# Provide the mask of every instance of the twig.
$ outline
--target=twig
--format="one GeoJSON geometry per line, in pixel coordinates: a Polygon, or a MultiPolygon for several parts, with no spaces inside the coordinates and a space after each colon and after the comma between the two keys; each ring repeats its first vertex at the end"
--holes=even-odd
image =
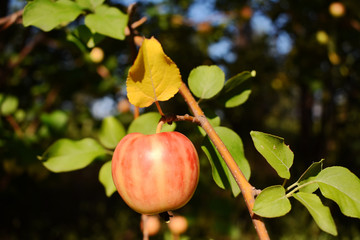
{"type": "Polygon", "coordinates": [[[214,144],[231,172],[239,187],[244,198],[245,202],[258,235],[261,240],[270,239],[267,230],[263,221],[260,217],[255,214],[252,209],[254,205],[255,197],[256,192],[254,187],[249,183],[239,168],[232,156],[205,116],[203,112],[189,90],[183,82],[180,88],[180,93],[183,97],[187,103],[194,115],[199,121],[202,128],[204,129],[208,136],[214,144]]]}
{"type": "Polygon", "coordinates": [[[188,121],[199,124],[200,126],[200,121],[196,118],[187,114],[183,115],[178,115],[162,116],[161,119],[160,119],[156,129],[156,133],[160,133],[162,128],[163,124],[166,123],[170,124],[175,121],[188,121]]]}
{"type": "Polygon", "coordinates": [[[6,119],[12,127],[19,138],[22,138],[23,136],[23,132],[18,124],[12,115],[8,115],[7,117],[6,115],[6,119]]]}
{"type": "Polygon", "coordinates": [[[4,25],[0,28],[0,31],[2,31],[6,29],[16,22],[17,22],[18,19],[21,18],[21,17],[23,13],[23,9],[13,13],[12,14],[2,18],[0,18],[0,25],[4,25]]]}
{"type": "Polygon", "coordinates": [[[26,45],[24,47],[20,52],[16,60],[12,61],[9,62],[8,67],[9,68],[11,69],[15,67],[22,62],[25,57],[31,52],[38,43],[44,39],[44,35],[41,33],[39,33],[39,34],[35,36],[33,40],[31,41],[26,45]]]}

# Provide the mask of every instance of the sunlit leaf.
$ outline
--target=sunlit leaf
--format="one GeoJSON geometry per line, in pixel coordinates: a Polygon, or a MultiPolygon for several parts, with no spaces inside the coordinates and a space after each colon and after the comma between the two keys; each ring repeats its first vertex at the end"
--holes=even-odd
{"type": "Polygon", "coordinates": [[[56,1],[46,0],[36,0],[31,2],[30,2],[25,6],[23,16],[23,25],[26,27],[32,25],[37,27],[45,31],[49,31],[53,29],[61,24],[66,24],[76,19],[82,12],[82,8],[76,3],[70,0],[60,0],[56,1]]]}
{"type": "Polygon", "coordinates": [[[83,168],[87,166],[97,158],[106,155],[106,150],[99,144],[93,139],[86,138],[78,141],[74,141],[69,139],[61,139],[57,141],[48,148],[40,159],[43,163],[45,167],[54,172],[62,172],[71,171],[83,168]]]}
{"type": "Polygon", "coordinates": [[[108,161],[102,166],[99,172],[99,181],[101,182],[105,189],[106,194],[109,198],[115,191],[116,193],[116,188],[112,178],[111,165],[111,161],[108,161]]]}
{"type": "Polygon", "coordinates": [[[291,205],[289,200],[286,196],[285,190],[281,185],[277,185],[266,188],[256,197],[254,205],[253,210],[257,215],[264,217],[270,218],[279,217],[284,215],[288,213],[291,209],[291,205]]]}
{"type": "Polygon", "coordinates": [[[98,6],[104,3],[105,0],[76,0],[76,2],[80,7],[84,9],[93,10],[98,6]]]}
{"type": "Polygon", "coordinates": [[[320,199],[317,195],[309,193],[304,192],[300,192],[293,195],[296,200],[297,200],[305,206],[317,224],[320,228],[321,229],[326,232],[336,236],[337,234],[337,229],[330,211],[328,207],[323,205],[320,199]]]}
{"type": "Polygon", "coordinates": [[[280,177],[287,179],[291,178],[290,177],[290,168],[293,163],[294,153],[290,150],[289,146],[285,145],[284,139],[279,137],[264,133],[255,131],[251,131],[251,136],[255,146],[257,150],[276,171],[280,177]]]}
{"type": "Polygon", "coordinates": [[[251,88],[249,79],[255,75],[253,73],[248,71],[244,71],[244,72],[238,74],[226,81],[225,85],[221,93],[220,101],[223,102],[224,106],[228,108],[236,107],[246,102],[249,97],[251,93],[251,88]]]}
{"type": "Polygon", "coordinates": [[[119,9],[114,7],[110,7],[106,5],[101,5],[95,8],[95,12],[87,15],[85,18],[85,25],[94,33],[99,33],[116,39],[123,40],[125,37],[125,29],[127,25],[128,20],[128,16],[120,11],[119,9]]]}
{"type": "Polygon", "coordinates": [[[121,139],[125,136],[126,132],[126,131],[123,125],[115,117],[111,116],[110,116],[103,119],[101,127],[99,133],[98,138],[99,136],[99,140],[106,148],[113,149],[114,149],[121,139]]]}
{"type": "Polygon", "coordinates": [[[330,199],[336,202],[339,206],[342,213],[347,216],[352,217],[360,218],[360,179],[350,171],[346,168],[337,166],[326,168],[319,173],[316,178],[321,192],[325,197],[330,199]]]}
{"type": "Polygon", "coordinates": [[[126,84],[127,86],[127,92],[129,100],[133,105],[140,107],[145,107],[149,106],[156,101],[165,101],[173,97],[177,93],[182,82],[179,70],[174,62],[164,53],[160,43],[154,38],[149,39],[144,39],[143,43],[140,49],[137,57],[132,67],[130,68],[126,84]]]}
{"type": "MultiPolygon", "coordinates": [[[[158,123],[161,117],[160,113],[154,112],[150,112],[141,115],[130,124],[128,131],[128,133],[138,132],[144,134],[155,134],[158,123]]],[[[171,125],[167,124],[167,123],[163,125],[162,130],[162,132],[174,131],[176,127],[176,123],[174,121],[171,125]]]]}
{"type": "Polygon", "coordinates": [[[224,72],[216,65],[210,66],[201,66],[197,67],[191,71],[188,80],[189,87],[192,93],[197,97],[201,99],[208,99],[214,97],[218,93],[219,93],[224,86],[225,76],[224,72]]]}
{"type": "MultiPolygon", "coordinates": [[[[236,182],[229,169],[214,145],[207,136],[203,143],[201,148],[205,153],[209,160],[212,168],[212,175],[214,180],[219,187],[225,189],[230,189],[235,197],[241,192],[236,182]]],[[[250,166],[244,154],[243,144],[241,139],[235,132],[228,128],[224,127],[215,127],[214,129],[224,143],[227,148],[242,172],[247,179],[251,178],[250,177],[250,166]]]]}

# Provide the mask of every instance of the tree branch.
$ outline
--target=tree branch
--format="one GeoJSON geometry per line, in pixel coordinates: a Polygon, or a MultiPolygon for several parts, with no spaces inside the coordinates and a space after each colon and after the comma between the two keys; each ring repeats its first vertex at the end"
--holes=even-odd
{"type": "Polygon", "coordinates": [[[190,108],[194,115],[198,120],[200,124],[216,147],[232,174],[238,185],[244,198],[245,202],[258,235],[261,240],[270,239],[267,230],[263,221],[260,217],[255,214],[252,209],[254,205],[255,197],[256,192],[254,187],[249,183],[239,168],[235,161],[226,147],[209,122],[201,109],[189,90],[183,82],[180,88],[180,93],[183,97],[190,108]]]}
{"type": "Polygon", "coordinates": [[[6,29],[16,22],[21,18],[23,13],[23,9],[13,13],[12,14],[2,18],[0,18],[0,25],[4,25],[0,28],[0,31],[2,31],[6,29]]]}

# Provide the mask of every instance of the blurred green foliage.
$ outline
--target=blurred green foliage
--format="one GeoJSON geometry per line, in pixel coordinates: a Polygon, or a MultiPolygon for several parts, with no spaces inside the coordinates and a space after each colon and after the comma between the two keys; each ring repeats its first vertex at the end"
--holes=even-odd
{"type": "MultiPolygon", "coordinates": [[[[192,69],[200,65],[220,65],[228,79],[245,70],[256,70],[256,77],[252,79],[252,92],[248,101],[240,107],[225,109],[215,101],[200,101],[204,111],[220,116],[222,125],[230,127],[242,137],[246,157],[251,165],[251,183],[261,190],[271,184],[281,184],[275,173],[255,150],[249,133],[253,129],[284,137],[296,155],[291,172],[292,176],[300,176],[312,162],[325,158],[324,166],[342,165],[360,177],[360,3],[356,1],[343,1],[346,10],[344,16],[336,17],[329,12],[330,2],[325,0],[309,1],[256,1],[214,0],[202,5],[201,1],[185,0],[165,1],[139,1],[134,20],[146,16],[148,21],[137,29],[145,37],[155,36],[161,43],[165,52],[178,66],[185,82],[192,69]],[[207,17],[201,18],[209,4],[214,6],[207,17]],[[228,47],[222,43],[231,43],[228,47]]],[[[77,37],[80,30],[75,27],[84,20],[80,18],[67,28],[60,28],[46,33],[32,27],[26,28],[16,23],[0,32],[0,213],[0,239],[140,239],[139,215],[128,208],[116,193],[107,199],[104,189],[98,180],[98,173],[104,161],[98,160],[87,168],[73,172],[56,174],[48,171],[38,159],[51,144],[63,137],[77,140],[88,137],[97,138],[102,118],[114,114],[127,128],[133,119],[126,106],[125,78],[135,56],[129,42],[108,38],[89,41],[77,37]],[[90,52],[95,41],[104,53],[104,59],[99,62],[91,61],[90,52]]],[[[241,197],[234,199],[231,194],[218,188],[211,177],[211,167],[199,148],[201,160],[201,175],[198,189],[189,204],[176,212],[188,218],[189,228],[186,234],[191,239],[255,239],[255,232],[241,197]]],[[[301,205],[294,201],[291,213],[283,218],[264,220],[273,239],[360,239],[360,221],[342,215],[336,205],[325,199],[321,199],[331,210],[340,235],[336,238],[322,232],[301,205]]],[[[162,105],[164,112],[179,114],[189,113],[186,105],[178,95],[162,105]]],[[[5,0],[0,2],[0,17],[4,17],[22,8],[26,3],[21,0],[5,0]]],[[[197,127],[189,123],[177,123],[177,130],[184,133],[199,146],[201,139],[196,138],[197,127]]],[[[125,2],[112,0],[106,3],[126,10],[125,2]]],[[[152,239],[165,239],[161,234],[152,239]]],[[[161,233],[168,231],[164,223],[161,233]]],[[[153,106],[145,110],[157,110],[153,106]]]]}

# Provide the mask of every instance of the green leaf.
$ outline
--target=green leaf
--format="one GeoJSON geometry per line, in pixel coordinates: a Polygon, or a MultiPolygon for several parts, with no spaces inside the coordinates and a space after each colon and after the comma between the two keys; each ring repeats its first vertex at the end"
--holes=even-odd
{"type": "Polygon", "coordinates": [[[68,116],[64,111],[58,110],[56,110],[50,113],[46,113],[42,114],[40,118],[43,123],[52,129],[56,131],[62,131],[66,128],[68,120],[68,116]]]}
{"type": "Polygon", "coordinates": [[[316,178],[316,182],[318,183],[321,193],[326,197],[336,202],[339,206],[343,214],[347,216],[352,217],[360,218],[360,179],[350,171],[346,168],[338,166],[329,167],[320,172],[316,178]]]}
{"type": "Polygon", "coordinates": [[[93,10],[100,5],[104,3],[105,0],[77,0],[75,1],[81,8],[89,10],[93,10]]]}
{"type": "Polygon", "coordinates": [[[216,65],[210,66],[200,66],[192,70],[190,73],[188,80],[189,87],[192,93],[197,97],[201,99],[209,99],[213,97],[221,91],[224,85],[225,75],[223,71],[216,65]]]}
{"type": "Polygon", "coordinates": [[[318,184],[315,182],[313,181],[314,177],[315,177],[321,172],[323,164],[323,159],[318,162],[312,163],[308,169],[304,172],[297,182],[301,185],[308,183],[310,181],[314,182],[314,183],[311,184],[306,186],[299,189],[299,191],[304,192],[311,193],[315,192],[318,188],[318,184]]]}
{"type": "Polygon", "coordinates": [[[323,205],[320,199],[317,195],[309,193],[301,192],[300,192],[293,195],[295,199],[305,206],[317,224],[322,230],[335,236],[337,235],[337,229],[330,211],[328,207],[323,205]]]}
{"type": "MultiPolygon", "coordinates": [[[[212,169],[212,175],[214,180],[219,187],[223,189],[230,189],[235,197],[241,192],[236,182],[229,169],[214,145],[207,136],[204,140],[201,148],[209,159],[212,169]]],[[[251,178],[250,177],[250,166],[244,154],[243,144],[241,138],[233,131],[225,127],[215,127],[214,129],[224,143],[227,148],[242,172],[247,179],[251,178]]]]}
{"type": "Polygon", "coordinates": [[[111,161],[108,161],[102,166],[99,172],[99,181],[101,182],[105,189],[106,194],[109,198],[115,191],[116,193],[116,188],[112,178],[111,165],[111,161]]]}
{"type": "Polygon", "coordinates": [[[94,33],[98,33],[117,39],[123,40],[125,37],[125,29],[127,25],[128,20],[128,16],[120,11],[120,10],[114,7],[110,7],[106,5],[100,5],[95,9],[95,13],[88,14],[85,18],[85,25],[94,33]]]}
{"type": "Polygon", "coordinates": [[[224,104],[226,108],[231,108],[236,107],[246,102],[249,97],[251,93],[250,86],[251,88],[249,79],[254,76],[253,72],[245,71],[231,78],[226,82],[221,94],[220,101],[224,104]]]}
{"type": "Polygon", "coordinates": [[[291,178],[290,177],[290,172],[289,170],[293,163],[294,154],[293,153],[288,146],[284,144],[284,139],[279,137],[264,133],[255,131],[251,131],[250,133],[256,149],[276,171],[280,177],[287,179],[291,178]]]}
{"type": "Polygon", "coordinates": [[[256,197],[254,205],[253,210],[257,215],[264,217],[270,218],[279,217],[284,215],[288,213],[291,209],[291,205],[289,199],[286,197],[285,190],[282,186],[278,185],[274,186],[271,186],[265,189],[256,197]]]}
{"type": "MultiPolygon", "coordinates": [[[[155,112],[150,112],[141,115],[130,124],[128,131],[128,133],[138,132],[144,134],[148,134],[148,135],[156,133],[156,129],[161,116],[159,113],[155,112]]],[[[162,128],[162,132],[165,132],[174,131],[176,127],[176,123],[173,122],[171,125],[167,124],[164,124],[162,128]]]]}
{"type": "Polygon", "coordinates": [[[19,102],[17,97],[10,95],[2,95],[1,93],[0,102],[0,111],[1,115],[8,115],[12,114],[17,110],[19,102]]]}
{"type": "Polygon", "coordinates": [[[101,127],[98,135],[100,143],[107,148],[112,149],[114,149],[121,139],[125,136],[126,132],[125,128],[124,127],[115,117],[111,116],[110,116],[103,119],[101,127]]]}
{"type": "Polygon", "coordinates": [[[92,138],[86,138],[78,141],[74,141],[69,139],[61,139],[57,141],[48,148],[40,159],[43,163],[45,167],[54,172],[63,172],[76,170],[81,169],[87,166],[97,158],[106,155],[106,150],[92,138]]]}
{"type": "Polygon", "coordinates": [[[66,24],[76,19],[82,12],[81,7],[76,3],[72,1],[68,0],[50,1],[52,0],[36,0],[29,3],[25,6],[23,16],[23,25],[26,27],[32,25],[37,27],[45,31],[49,31],[61,24],[66,24]]]}

